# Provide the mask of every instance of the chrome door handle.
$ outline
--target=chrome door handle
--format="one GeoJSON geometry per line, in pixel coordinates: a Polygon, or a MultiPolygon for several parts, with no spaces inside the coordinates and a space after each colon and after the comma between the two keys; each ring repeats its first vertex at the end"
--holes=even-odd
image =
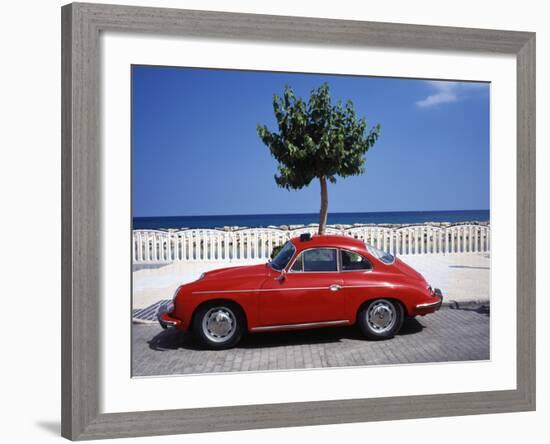
{"type": "Polygon", "coordinates": [[[339,291],[342,287],[340,285],[336,284],[333,284],[329,286],[329,289],[332,291],[339,291]]]}

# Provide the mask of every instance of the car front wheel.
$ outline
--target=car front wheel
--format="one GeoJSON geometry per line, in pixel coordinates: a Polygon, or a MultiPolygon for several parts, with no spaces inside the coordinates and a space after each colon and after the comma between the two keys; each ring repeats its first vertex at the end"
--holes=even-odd
{"type": "Polygon", "coordinates": [[[233,304],[221,302],[219,303],[209,304],[199,308],[194,319],[193,329],[196,335],[202,344],[208,348],[220,350],[234,347],[240,340],[243,334],[245,321],[241,311],[238,307],[233,304]]]}
{"type": "Polygon", "coordinates": [[[387,299],[377,299],[371,301],[362,308],[358,314],[358,323],[361,330],[366,337],[370,339],[388,339],[393,337],[400,329],[403,323],[404,317],[404,313],[403,308],[400,303],[387,299]]]}

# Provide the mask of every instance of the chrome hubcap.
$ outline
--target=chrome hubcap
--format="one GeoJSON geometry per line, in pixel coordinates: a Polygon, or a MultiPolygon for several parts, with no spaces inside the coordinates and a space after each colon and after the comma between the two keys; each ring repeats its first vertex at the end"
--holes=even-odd
{"type": "Polygon", "coordinates": [[[234,313],[228,307],[216,307],[210,309],[203,318],[202,325],[203,332],[212,342],[224,342],[231,338],[235,332],[236,320],[234,313]]]}
{"type": "Polygon", "coordinates": [[[367,313],[367,322],[371,328],[373,330],[378,333],[383,333],[392,329],[396,320],[396,311],[393,304],[384,300],[373,302],[370,306],[367,313]]]}

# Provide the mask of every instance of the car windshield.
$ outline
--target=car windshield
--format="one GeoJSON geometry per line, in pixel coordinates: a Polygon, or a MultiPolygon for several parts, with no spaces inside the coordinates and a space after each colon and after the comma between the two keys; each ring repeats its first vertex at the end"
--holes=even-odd
{"type": "Polygon", "coordinates": [[[385,264],[391,264],[394,262],[395,258],[393,255],[377,248],[371,245],[366,244],[366,246],[368,250],[372,255],[385,264]]]}
{"type": "Polygon", "coordinates": [[[270,263],[271,267],[276,270],[280,271],[284,269],[295,252],[295,248],[292,242],[288,241],[270,263]]]}

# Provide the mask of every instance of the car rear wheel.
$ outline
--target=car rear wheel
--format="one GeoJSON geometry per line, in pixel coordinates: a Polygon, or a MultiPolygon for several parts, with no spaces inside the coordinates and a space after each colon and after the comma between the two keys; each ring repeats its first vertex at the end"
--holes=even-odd
{"type": "Polygon", "coordinates": [[[239,307],[234,304],[226,302],[219,302],[200,307],[195,315],[193,329],[196,335],[202,344],[208,348],[220,350],[234,347],[240,340],[243,334],[245,324],[244,317],[239,307]]]}
{"type": "Polygon", "coordinates": [[[388,339],[393,337],[400,329],[403,323],[404,317],[404,313],[403,308],[400,303],[387,299],[377,299],[371,301],[362,308],[358,314],[358,323],[360,328],[364,335],[370,339],[388,339]]]}

